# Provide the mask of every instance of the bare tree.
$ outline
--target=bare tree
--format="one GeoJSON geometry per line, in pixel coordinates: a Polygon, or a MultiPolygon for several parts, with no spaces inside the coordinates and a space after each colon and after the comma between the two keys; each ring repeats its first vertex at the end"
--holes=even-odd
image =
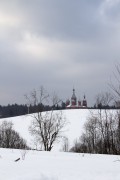
{"type": "Polygon", "coordinates": [[[0,147],[7,148],[23,149],[29,149],[29,148],[26,143],[26,141],[22,138],[20,136],[13,128],[13,126],[12,122],[3,121],[0,126],[0,147]]]}
{"type": "Polygon", "coordinates": [[[117,114],[115,110],[111,110],[103,109],[102,110],[98,110],[92,114],[91,115],[88,119],[84,126],[84,131],[79,140],[74,146],[72,149],[74,151],[86,153],[91,153],[110,154],[120,154],[120,146],[119,125],[119,113],[117,114]]]}
{"type": "Polygon", "coordinates": [[[113,96],[110,92],[101,92],[103,93],[99,93],[96,97],[96,105],[98,108],[107,107],[110,105],[111,102],[112,104],[113,96]]]}
{"type": "Polygon", "coordinates": [[[69,151],[69,139],[66,137],[64,137],[63,142],[62,151],[67,152],[69,151]]]}
{"type": "Polygon", "coordinates": [[[42,145],[42,149],[46,151],[51,151],[52,148],[54,143],[61,138],[63,129],[64,128],[66,124],[66,120],[64,116],[63,115],[62,111],[52,111],[54,110],[43,112],[43,110],[41,106],[37,106],[43,104],[42,105],[44,106],[45,103],[50,103],[50,102],[52,98],[53,102],[52,107],[54,107],[57,103],[61,102],[60,101],[56,95],[54,93],[54,97],[51,98],[49,94],[47,93],[43,87],[40,87],[39,91],[34,90],[28,99],[28,95],[27,98],[29,101],[34,103],[38,108],[36,113],[31,114],[32,118],[32,122],[30,127],[29,130],[32,136],[33,135],[35,137],[35,141],[42,145]]]}
{"type": "Polygon", "coordinates": [[[114,75],[114,79],[110,81],[109,86],[111,88],[114,95],[115,102],[117,107],[120,107],[120,63],[118,63],[115,67],[115,72],[113,73],[114,75]]]}

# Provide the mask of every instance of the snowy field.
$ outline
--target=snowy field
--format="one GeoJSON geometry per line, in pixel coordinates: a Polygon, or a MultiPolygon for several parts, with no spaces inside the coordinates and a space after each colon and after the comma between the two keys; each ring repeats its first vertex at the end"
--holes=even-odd
{"type": "MultiPolygon", "coordinates": [[[[75,109],[73,110],[63,110],[63,115],[66,119],[68,123],[67,124],[62,135],[63,135],[68,138],[69,142],[69,145],[71,148],[74,142],[81,134],[83,130],[83,126],[90,113],[90,110],[86,109],[75,109]]],[[[14,117],[10,118],[0,119],[0,121],[6,120],[7,121],[12,121],[13,125],[13,128],[25,139],[30,147],[35,148],[33,141],[33,137],[30,135],[29,131],[29,127],[31,123],[32,117],[28,115],[24,116],[22,116],[14,117]]],[[[61,139],[61,142],[55,144],[54,148],[52,149],[55,151],[60,151],[63,145],[63,140],[65,139],[61,139]]]]}
{"type": "MultiPolygon", "coordinates": [[[[70,149],[73,145],[75,141],[75,140],[79,138],[83,131],[84,124],[87,120],[91,113],[92,112],[97,113],[98,111],[98,110],[80,109],[75,109],[71,110],[63,110],[63,115],[66,119],[68,123],[67,124],[62,135],[67,138],[68,138],[69,146],[70,149]]],[[[32,119],[33,118],[29,115],[24,115],[26,116],[21,116],[9,118],[1,119],[0,120],[1,123],[3,120],[10,121],[13,123],[13,127],[20,135],[22,137],[26,140],[29,147],[36,148],[36,146],[34,143],[33,135],[32,137],[29,132],[29,127],[31,123],[32,119]]],[[[63,139],[55,144],[52,150],[53,151],[62,151],[62,149],[64,142],[64,137],[63,139]]],[[[109,110],[113,113],[117,110],[109,110]]]]}
{"type": "Polygon", "coordinates": [[[22,153],[25,153],[20,150],[4,149],[0,149],[0,180],[120,180],[120,165],[119,156],[107,155],[98,155],[82,154],[70,153],[56,152],[28,151],[25,156],[24,160],[21,159],[17,162],[13,161],[16,159],[22,157],[22,153]]]}
{"type": "MultiPolygon", "coordinates": [[[[59,152],[62,146],[62,141],[54,145],[52,152],[36,151],[32,150],[30,151],[20,150],[4,149],[0,148],[0,180],[120,180],[120,157],[111,155],[99,155],[83,154],[59,152]],[[15,161],[18,157],[20,160],[16,162],[15,161]]],[[[64,134],[69,140],[70,147],[72,147],[74,140],[80,136],[83,130],[83,126],[87,119],[90,114],[90,111],[86,109],[79,109],[77,110],[64,110],[63,113],[66,118],[68,122],[67,127],[66,125],[64,134]]],[[[4,119],[0,119],[1,123],[3,120],[12,121],[14,129],[25,139],[27,140],[29,146],[33,147],[33,137],[29,133],[28,129],[32,120],[30,116],[22,116],[11,118],[4,119]]]]}

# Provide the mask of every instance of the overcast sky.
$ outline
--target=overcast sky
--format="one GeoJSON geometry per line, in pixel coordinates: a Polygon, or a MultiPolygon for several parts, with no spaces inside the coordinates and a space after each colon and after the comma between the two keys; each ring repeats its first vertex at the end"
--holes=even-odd
{"type": "Polygon", "coordinates": [[[93,105],[96,94],[108,90],[108,83],[113,73],[115,64],[119,62],[120,56],[120,0],[0,0],[0,104],[4,105],[16,103],[21,104],[25,104],[24,94],[28,93],[35,88],[36,89],[42,85],[50,92],[55,91],[65,102],[66,98],[71,98],[73,86],[76,90],[76,94],[81,100],[85,92],[85,94],[89,105],[93,105]]]}

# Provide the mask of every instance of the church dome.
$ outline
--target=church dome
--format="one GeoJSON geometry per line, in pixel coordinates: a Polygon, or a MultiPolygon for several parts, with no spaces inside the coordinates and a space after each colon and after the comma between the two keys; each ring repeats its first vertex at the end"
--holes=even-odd
{"type": "Polygon", "coordinates": [[[73,93],[71,99],[71,104],[72,106],[76,106],[77,104],[77,99],[75,95],[75,89],[73,89],[73,93]]]}
{"type": "Polygon", "coordinates": [[[75,91],[75,89],[73,89],[73,94],[71,98],[71,99],[76,100],[75,91]]]}
{"type": "Polygon", "coordinates": [[[84,94],[83,105],[83,107],[87,107],[87,102],[84,94]]]}

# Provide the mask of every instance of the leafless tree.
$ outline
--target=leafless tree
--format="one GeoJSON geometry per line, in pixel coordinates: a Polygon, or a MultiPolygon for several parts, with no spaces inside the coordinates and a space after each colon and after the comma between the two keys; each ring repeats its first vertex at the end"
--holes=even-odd
{"type": "Polygon", "coordinates": [[[98,108],[101,107],[106,107],[110,105],[111,102],[112,104],[113,96],[110,92],[102,92],[98,94],[97,93],[96,100],[96,105],[98,108]]]}
{"type": "Polygon", "coordinates": [[[114,75],[113,79],[114,78],[113,80],[112,78],[109,84],[110,89],[111,88],[114,95],[114,100],[115,98],[116,105],[120,107],[120,63],[118,63],[115,67],[115,72],[113,73],[114,75]]]}
{"type": "Polygon", "coordinates": [[[62,151],[67,152],[69,151],[69,139],[66,137],[64,137],[62,149],[62,151]]]}
{"type": "Polygon", "coordinates": [[[29,149],[29,148],[26,143],[26,141],[22,138],[20,136],[13,128],[13,126],[12,122],[3,121],[0,126],[0,147],[7,148],[23,149],[29,149]]]}
{"type": "Polygon", "coordinates": [[[35,141],[39,143],[39,144],[43,146],[41,148],[46,151],[51,151],[52,147],[53,149],[53,144],[61,138],[63,129],[64,128],[66,124],[66,120],[64,116],[63,115],[62,111],[52,111],[54,110],[43,112],[43,110],[40,105],[40,109],[38,105],[41,104],[49,103],[51,100],[52,99],[53,100],[52,107],[54,107],[57,103],[61,102],[60,101],[54,92],[54,96],[51,98],[51,97],[46,91],[43,87],[40,87],[39,91],[34,90],[29,97],[29,99],[27,95],[27,98],[29,101],[34,103],[35,106],[36,104],[38,108],[36,113],[31,114],[32,120],[31,126],[30,126],[29,130],[32,136],[33,135],[35,137],[35,141]]]}
{"type": "Polygon", "coordinates": [[[103,109],[101,110],[96,110],[88,119],[84,126],[84,132],[81,136],[79,140],[73,149],[73,150],[77,150],[78,151],[76,152],[81,152],[86,153],[84,152],[91,153],[110,154],[120,154],[120,143],[119,120],[120,117],[118,113],[114,110],[103,109]],[[77,149],[76,148],[77,146],[77,149]]]}

